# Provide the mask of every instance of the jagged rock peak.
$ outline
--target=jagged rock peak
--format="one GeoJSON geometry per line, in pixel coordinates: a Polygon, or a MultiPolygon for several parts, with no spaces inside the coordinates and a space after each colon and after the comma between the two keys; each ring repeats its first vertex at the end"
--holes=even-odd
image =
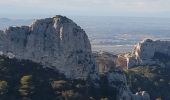
{"type": "Polygon", "coordinates": [[[153,40],[151,39],[146,39],[142,41],[136,44],[138,45],[135,45],[134,50],[130,53],[122,55],[119,56],[118,60],[122,62],[120,63],[124,63],[123,67],[124,66],[127,66],[129,68],[133,66],[142,65],[157,65],[163,67],[165,67],[166,66],[165,61],[166,59],[170,59],[170,41],[153,40]],[[164,59],[164,63],[160,61],[163,59],[162,58],[164,59]]]}
{"type": "Polygon", "coordinates": [[[152,42],[154,41],[151,39],[145,39],[141,41],[141,43],[152,42]]]}
{"type": "Polygon", "coordinates": [[[157,52],[162,53],[168,55],[170,55],[169,51],[170,51],[169,45],[170,47],[170,41],[166,41],[154,40],[156,41],[149,39],[145,39],[147,40],[144,40],[136,45],[132,53],[132,54],[136,56],[136,58],[143,59],[150,59],[154,57],[155,53],[159,53],[157,52]]]}
{"type": "Polygon", "coordinates": [[[34,22],[34,24],[38,24],[47,23],[47,24],[59,22],[60,23],[74,23],[72,20],[64,16],[58,15],[55,16],[51,18],[39,19],[34,22]]]}
{"type": "Polygon", "coordinates": [[[19,59],[26,59],[43,64],[43,65],[54,68],[54,69],[58,70],[66,75],[66,77],[77,79],[78,78],[87,78],[89,74],[92,70],[94,66],[94,62],[91,56],[92,55],[90,42],[84,30],[70,19],[66,17],[59,15],[54,16],[56,17],[51,18],[39,19],[35,21],[32,25],[28,26],[14,27],[10,27],[3,32],[1,32],[6,34],[0,34],[0,51],[4,53],[4,55],[7,55],[11,57],[15,57],[19,59]]]}

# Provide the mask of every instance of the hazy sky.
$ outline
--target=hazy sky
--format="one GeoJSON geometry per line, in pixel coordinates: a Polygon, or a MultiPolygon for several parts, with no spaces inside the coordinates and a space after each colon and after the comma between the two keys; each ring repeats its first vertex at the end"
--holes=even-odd
{"type": "Polygon", "coordinates": [[[170,0],[0,0],[0,17],[5,17],[20,18],[24,17],[25,18],[35,17],[42,16],[49,16],[58,14],[67,15],[89,16],[130,16],[149,17],[169,17],[170,19],[170,0]]]}

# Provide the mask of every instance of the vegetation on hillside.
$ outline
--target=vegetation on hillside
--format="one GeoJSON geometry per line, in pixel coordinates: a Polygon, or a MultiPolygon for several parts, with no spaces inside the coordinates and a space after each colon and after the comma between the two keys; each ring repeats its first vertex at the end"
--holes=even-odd
{"type": "Polygon", "coordinates": [[[130,87],[131,90],[135,93],[137,91],[146,91],[150,94],[151,100],[170,100],[170,72],[170,68],[166,67],[167,68],[161,68],[157,66],[138,66],[138,67],[127,70],[126,73],[128,79],[128,83],[130,87]]]}
{"type": "Polygon", "coordinates": [[[2,56],[0,56],[0,100],[101,100],[112,100],[116,99],[116,91],[115,89],[108,86],[106,78],[102,77],[98,88],[95,88],[92,82],[88,81],[80,80],[71,80],[67,79],[64,75],[53,70],[54,69],[44,68],[39,64],[31,62],[32,61],[24,60],[10,59],[6,57],[2,56]],[[112,90],[111,92],[109,91],[112,90]]]}

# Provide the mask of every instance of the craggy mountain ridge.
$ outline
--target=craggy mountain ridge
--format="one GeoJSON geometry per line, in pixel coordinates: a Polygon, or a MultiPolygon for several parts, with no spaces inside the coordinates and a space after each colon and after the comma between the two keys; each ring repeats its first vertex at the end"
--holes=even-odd
{"type": "MultiPolygon", "coordinates": [[[[12,96],[13,100],[14,100],[18,97],[22,100],[36,100],[39,96],[43,95],[48,97],[45,99],[55,100],[57,97],[57,100],[84,100],[99,100],[107,99],[110,100],[150,100],[150,94],[143,90],[143,88],[139,91],[135,89],[141,84],[138,84],[137,87],[135,82],[128,82],[132,80],[130,70],[123,70],[122,68],[127,68],[127,61],[132,61],[129,59],[127,60],[130,54],[129,53],[124,55],[119,56],[106,53],[99,53],[93,54],[91,50],[91,45],[89,41],[88,37],[83,29],[71,20],[63,16],[58,15],[52,18],[40,19],[29,26],[14,27],[10,27],[4,31],[0,31],[0,53],[2,57],[2,68],[1,70],[4,75],[5,76],[1,75],[0,87],[1,94],[4,98],[8,98],[8,93],[12,93],[12,91],[18,91],[17,94],[12,96]],[[16,82],[17,84],[12,86],[11,82],[16,82]],[[45,83],[42,79],[42,76],[46,80],[45,83]],[[39,88],[45,89],[40,92],[39,88]],[[18,67],[22,66],[19,71],[18,67]],[[28,60],[30,63],[24,62],[28,60]],[[16,64],[18,66],[11,67],[16,64]],[[44,86],[37,87],[42,84],[44,86]],[[11,85],[14,89],[11,90],[11,85]],[[134,92],[138,92],[135,95],[134,92]],[[49,94],[47,93],[52,93],[53,95],[49,94]],[[123,67],[120,65],[125,65],[123,67]],[[133,89],[133,94],[131,91],[133,89]]],[[[140,52],[144,50],[142,45],[139,50],[137,45],[135,49],[139,55],[139,57],[134,57],[135,59],[142,58],[143,53],[140,52]]],[[[152,42],[150,39],[145,42],[152,42]]],[[[165,49],[169,51],[169,48],[165,49]]]]}

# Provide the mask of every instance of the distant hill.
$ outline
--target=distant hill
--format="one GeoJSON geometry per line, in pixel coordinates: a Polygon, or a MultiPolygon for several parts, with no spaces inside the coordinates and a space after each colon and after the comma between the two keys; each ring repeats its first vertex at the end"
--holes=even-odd
{"type": "Polygon", "coordinates": [[[3,22],[8,22],[12,20],[8,18],[7,18],[0,18],[0,21],[3,22]]]}
{"type": "Polygon", "coordinates": [[[30,25],[32,23],[33,19],[14,19],[4,18],[0,18],[0,29],[4,29],[10,26],[17,26],[26,25],[30,25]]]}

